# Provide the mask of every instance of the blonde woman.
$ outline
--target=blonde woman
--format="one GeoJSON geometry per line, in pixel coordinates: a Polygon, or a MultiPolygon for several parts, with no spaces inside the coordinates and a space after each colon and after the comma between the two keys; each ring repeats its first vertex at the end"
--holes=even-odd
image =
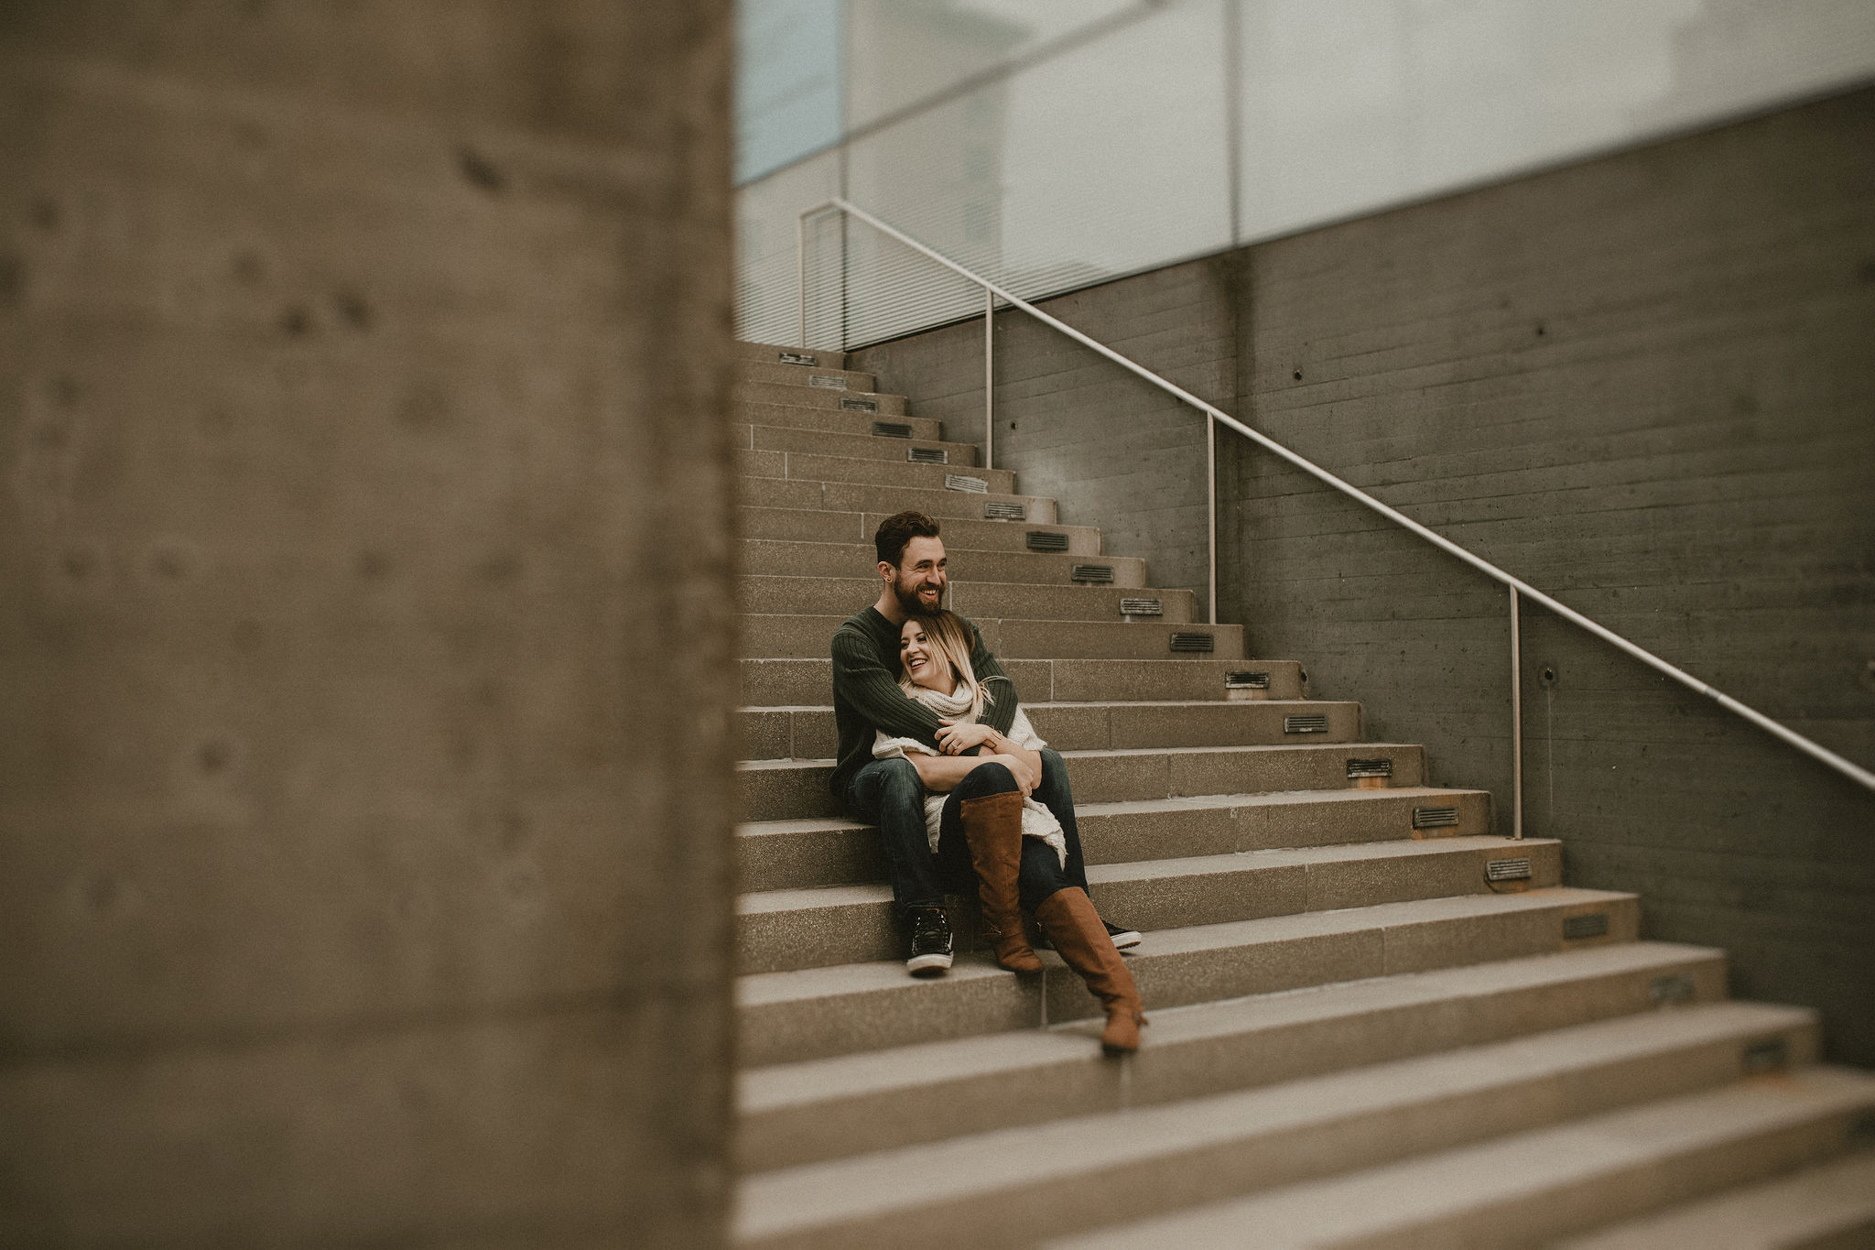
{"type": "Polygon", "coordinates": [[[1023,974],[1043,969],[1024,935],[1020,910],[1033,911],[1053,946],[1103,1004],[1109,1020],[1101,1038],[1104,1052],[1116,1056],[1136,1051],[1144,1016],[1137,988],[1115,945],[1114,932],[1137,941],[1137,935],[1104,924],[1087,896],[1064,767],[1018,707],[1007,734],[980,723],[983,710],[993,697],[973,673],[970,657],[975,641],[967,624],[951,611],[909,616],[900,634],[901,688],[946,722],[938,737],[941,754],[918,740],[877,733],[874,758],[902,757],[914,766],[926,791],[926,826],[931,849],[946,880],[964,889],[974,876],[985,923],[993,936],[998,964],[1023,974]]]}

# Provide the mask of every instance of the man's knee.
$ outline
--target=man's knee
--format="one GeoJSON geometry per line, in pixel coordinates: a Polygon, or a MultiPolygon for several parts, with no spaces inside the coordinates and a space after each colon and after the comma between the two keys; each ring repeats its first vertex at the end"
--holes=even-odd
{"type": "Polygon", "coordinates": [[[1069,793],[1068,775],[1065,763],[1060,754],[1051,748],[1042,748],[1039,752],[1042,766],[1039,788],[1066,797],[1069,793]]]}
{"type": "Polygon", "coordinates": [[[910,761],[903,758],[891,758],[879,762],[881,773],[879,784],[879,803],[882,808],[909,805],[922,811],[924,789],[916,768],[910,761]]]}

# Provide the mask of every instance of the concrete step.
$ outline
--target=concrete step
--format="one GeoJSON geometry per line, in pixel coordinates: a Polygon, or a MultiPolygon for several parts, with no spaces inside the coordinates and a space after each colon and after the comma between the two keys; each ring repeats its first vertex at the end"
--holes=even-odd
{"type": "MultiPolygon", "coordinates": [[[[902,460],[882,460],[781,451],[741,450],[734,452],[737,473],[744,478],[830,483],[835,482],[896,489],[971,494],[976,492],[953,488],[958,481],[986,482],[989,494],[1014,494],[1016,476],[1010,471],[915,463],[902,460]]],[[[746,498],[749,483],[741,483],[746,498]]]]}
{"type": "MultiPolygon", "coordinates": [[[[735,1239],[743,1247],[1015,1246],[1263,1188],[1380,1166],[1417,1150],[1451,1150],[1505,1133],[1530,1133],[1651,1097],[1731,1089],[1754,1047],[1776,1038],[1797,1063],[1814,1047],[1814,1015],[1798,1009],[1717,1003],[1571,1026],[1526,1037],[1204,1098],[1093,1115],[755,1174],[741,1184],[735,1239]]],[[[1310,1227],[1408,1225],[1407,1210],[1448,1202],[1448,1192],[1431,1183],[1415,1191],[1365,1186],[1360,1201],[1317,1202],[1301,1225],[1247,1222],[1203,1224],[1229,1239],[1201,1241],[1160,1225],[1149,1240],[1130,1228],[1122,1244],[1160,1247],[1352,1244],[1297,1238],[1310,1227]]],[[[1472,1171],[1452,1178],[1473,1195],[1545,1173],[1539,1158],[1511,1172],[1486,1149],[1471,1149],[1472,1171]]],[[[1826,1097],[1810,1100],[1801,1119],[1823,1122],[1875,1098],[1875,1079],[1858,1077],[1855,1097],[1837,1083],[1826,1097]]],[[[1502,1245],[1504,1241],[1456,1238],[1414,1245],[1502,1245]]]]}
{"type": "MultiPolygon", "coordinates": [[[[1388,809],[1394,836],[1411,837],[1418,830],[1437,836],[1456,829],[1468,816],[1482,822],[1489,820],[1489,795],[1482,790],[1423,790],[1423,750],[1415,744],[1289,743],[1269,745],[1150,748],[1062,752],[1077,807],[1192,798],[1218,798],[1289,792],[1296,797],[1284,818],[1292,823],[1309,820],[1307,795],[1353,789],[1375,798],[1363,806],[1388,809]],[[1394,773],[1386,790],[1348,780],[1354,762],[1385,761],[1394,773]],[[1422,814],[1417,818],[1397,801],[1408,794],[1422,814]],[[1445,807],[1457,807],[1442,824],[1433,823],[1445,807]]],[[[835,760],[747,759],[737,766],[741,818],[755,821],[841,815],[828,786],[835,760]]],[[[1323,842],[1299,827],[1289,834],[1311,846],[1323,842]]]]}
{"type": "Polygon", "coordinates": [[[909,439],[875,435],[868,431],[852,433],[760,425],[732,424],[730,428],[735,447],[757,451],[782,451],[807,455],[901,463],[918,463],[921,457],[937,457],[937,463],[961,471],[973,469],[978,459],[977,447],[970,444],[944,442],[933,439],[909,439]]]}
{"type": "MultiPolygon", "coordinates": [[[[1426,832],[1478,837],[1491,833],[1492,806],[1489,792],[1406,787],[1397,790],[1295,791],[1261,795],[1221,795],[1113,803],[1077,802],[1077,823],[1089,863],[1129,863],[1161,858],[1227,854],[1292,847],[1409,840],[1426,832]],[[1415,809],[1456,803],[1458,825],[1431,831],[1413,830],[1415,809]]],[[[873,828],[831,813],[821,817],[759,819],[738,826],[737,859],[741,890],[775,890],[882,881],[885,877],[873,828]]]]}
{"type": "MultiPolygon", "coordinates": [[[[1194,596],[1190,590],[1141,589],[1088,585],[975,581],[950,583],[947,606],[971,618],[1013,618],[1038,621],[1191,623],[1194,596]],[[1130,616],[1124,610],[1133,609],[1140,615],[1130,616]]],[[[841,619],[876,601],[881,586],[877,576],[775,576],[745,574],[738,579],[738,606],[746,614],[838,615],[841,619]]]]}
{"type": "Polygon", "coordinates": [[[1556,1244],[1553,1250],[1659,1250],[1664,1247],[1696,1247],[1700,1250],[1867,1250],[1875,1245],[1875,1151],[1864,1147],[1846,1155],[1790,1174],[1680,1206],[1556,1244]]]}
{"type": "Polygon", "coordinates": [[[795,407],[817,407],[880,416],[898,416],[906,413],[906,399],[902,395],[823,388],[809,384],[806,379],[816,376],[835,376],[821,371],[803,369],[802,382],[794,384],[738,380],[730,393],[733,402],[782,404],[795,407]]]}
{"type": "MultiPolygon", "coordinates": [[[[1531,876],[1518,884],[1542,889],[1560,882],[1560,845],[1552,840],[1458,837],[1423,841],[1385,842],[1249,852],[1090,866],[1090,895],[1101,911],[1145,932],[1199,926],[1494,891],[1485,864],[1516,857],[1531,876]]],[[[892,913],[890,887],[879,884],[775,890],[740,895],[737,900],[738,971],[745,974],[786,971],[894,958],[904,941],[892,913]]],[[[1061,1013],[1078,1014],[1072,1002],[1055,1005],[1061,1013]]],[[[957,931],[967,940],[975,925],[963,922],[957,931]]]]}
{"type": "Polygon", "coordinates": [[[844,369],[848,357],[844,351],[759,343],[737,340],[732,346],[732,355],[737,362],[753,362],[776,363],[800,367],[831,369],[844,369]]]}
{"type": "MultiPolygon", "coordinates": [[[[1242,656],[1242,626],[1171,623],[1148,620],[1110,621],[1010,619],[971,616],[987,647],[1008,665],[1005,658],[1088,659],[1158,659],[1175,657],[1187,638],[1207,642],[1213,659],[1236,660],[1242,656]]],[[[832,635],[848,615],[867,606],[875,596],[870,596],[839,615],[775,614],[742,614],[741,655],[747,658],[816,658],[827,654],[832,635]]]]}
{"type": "Polygon", "coordinates": [[[778,359],[771,359],[738,361],[736,375],[739,380],[756,383],[768,383],[792,386],[824,387],[838,391],[870,392],[876,390],[875,374],[830,367],[809,367],[779,363],[778,359]]]}
{"type": "MultiPolygon", "coordinates": [[[[745,540],[773,540],[822,544],[848,543],[864,546],[868,568],[873,560],[873,536],[890,512],[843,512],[745,506],[739,509],[740,533],[745,540]]],[[[1069,560],[1102,555],[1101,531],[1092,527],[976,519],[983,513],[980,504],[969,517],[932,514],[940,523],[947,550],[979,552],[1025,552],[1030,550],[1030,533],[1066,538],[1067,546],[1062,555],[1041,558],[1069,560]]],[[[1144,563],[1136,557],[1105,557],[1099,562],[1115,564],[1117,584],[1133,584],[1120,581],[1122,561],[1144,563]]]]}
{"type": "MultiPolygon", "coordinates": [[[[1021,705],[1037,732],[1058,751],[1238,745],[1268,745],[1285,742],[1358,743],[1363,729],[1360,704],[1285,700],[1256,702],[1027,703],[1021,705]],[[1314,722],[1295,718],[1325,716],[1325,727],[1317,732],[1314,722]]],[[[831,706],[741,708],[737,714],[742,760],[833,758],[837,750],[837,735],[831,706]]],[[[1388,779],[1354,778],[1349,783],[1385,787],[1388,779]]],[[[1391,777],[1392,784],[1416,784],[1396,769],[1391,777]]],[[[1375,770],[1346,762],[1343,773],[1375,770]]],[[[1349,761],[1374,758],[1350,751],[1349,761]]]]}
{"type": "MultiPolygon", "coordinates": [[[[1729,1055],[1723,1038],[1704,1051],[1688,1046],[1674,1052],[1684,1066],[1645,1065],[1660,1078],[1659,1100],[1630,1106],[1635,1091],[1628,1072],[1609,1082],[1622,1097],[1614,1108],[1419,1157],[1095,1233],[1046,1241],[1058,1250],[1091,1250],[1175,1246],[1192,1250],[1252,1245],[1277,1250],[1359,1246],[1361,1250],[1445,1246],[1535,1247],[1587,1227],[1841,1155],[1852,1123],[1875,1108],[1875,1076],[1851,1069],[1816,1068],[1720,1083],[1729,1055]]],[[[1565,1116],[1607,1097],[1578,1064],[1564,1092],[1565,1116]]],[[[1662,1013],[1648,1021],[1679,1024],[1694,1013],[1662,1013]]],[[[1735,1040],[1747,1056],[1755,1042],[1748,1034],[1735,1040]]],[[[1747,1003],[1700,1011],[1747,1010],[1747,1003]]]]}
{"type": "MultiPolygon", "coordinates": [[[[1024,702],[1173,701],[1238,702],[1306,699],[1308,677],[1298,662],[1282,660],[1182,660],[1030,659],[999,657],[1024,702]],[[1233,674],[1267,685],[1266,689],[1229,689],[1233,674]]],[[[746,707],[821,705],[831,700],[831,661],[825,658],[747,658],[740,660],[740,703],[746,707]]]]}
{"type": "MultiPolygon", "coordinates": [[[[1632,942],[1638,934],[1638,899],[1630,894],[1557,887],[1516,894],[1475,894],[1156,931],[1127,960],[1150,1010],[1328,984],[1632,942]],[[1601,932],[1582,927],[1584,917],[1606,920],[1601,932]]],[[[1031,1027],[1093,1016],[1096,1007],[1074,975],[1046,952],[1044,974],[1020,978],[997,967],[985,954],[963,955],[943,979],[922,982],[906,975],[901,958],[738,977],[736,988],[739,1062],[753,1067],[1031,1027]]]]}
{"type": "MultiPolygon", "coordinates": [[[[1484,864],[1511,858],[1497,838],[1461,838],[1425,843],[1384,842],[1340,847],[1266,851],[1091,866],[1090,890],[1102,913],[1123,919],[1129,927],[1151,931],[1491,891],[1484,864]]],[[[771,971],[891,958],[901,953],[902,937],[890,914],[888,889],[878,885],[780,891],[746,898],[749,905],[774,909],[744,913],[748,955],[742,972],[771,971]]],[[[1532,879],[1521,884],[1545,889],[1560,882],[1560,853],[1553,845],[1526,842],[1517,858],[1532,879]]],[[[958,933],[974,934],[970,899],[960,899],[958,933]]]]}
{"type": "MultiPolygon", "coordinates": [[[[740,425],[804,431],[817,431],[857,436],[875,436],[875,425],[910,428],[910,438],[942,442],[942,423],[934,418],[921,418],[904,415],[886,416],[819,407],[737,400],[731,403],[730,419],[740,425]]],[[[905,437],[895,437],[894,441],[904,443],[905,437]]],[[[752,443],[739,443],[738,446],[758,446],[752,443]]]]}
{"type": "MultiPolygon", "coordinates": [[[[872,513],[882,518],[903,510],[915,509],[946,523],[955,518],[993,520],[997,509],[1021,507],[1032,525],[1053,524],[1057,517],[1056,502],[1050,498],[1009,494],[1009,487],[993,487],[988,494],[944,487],[943,476],[951,472],[942,466],[904,465],[905,469],[927,469],[938,475],[933,486],[870,484],[870,481],[818,480],[810,473],[796,474],[793,479],[776,476],[742,477],[737,488],[741,504],[771,509],[872,513]]],[[[770,457],[766,467],[775,468],[774,456],[785,460],[788,453],[738,452],[737,457],[770,457]]],[[[977,471],[967,470],[955,476],[983,478],[977,471]]],[[[839,461],[843,464],[864,465],[882,462],[839,461]]]]}
{"type": "Polygon", "coordinates": [[[1146,1046],[1123,1067],[1104,1060],[1089,1042],[1099,1026],[1094,1021],[914,1045],[745,1070],[738,1079],[738,1162],[744,1172],[824,1160],[1071,1116],[1145,1106],[1251,1088],[1609,1018],[1725,998],[1725,956],[1715,950],[1650,942],[1619,945],[1152,1011],[1146,1046]]]}
{"type": "MultiPolygon", "coordinates": [[[[1108,585],[1136,590],[1146,586],[1146,561],[1136,557],[1104,557],[1091,562],[1084,556],[1016,550],[975,550],[957,545],[945,535],[949,574],[954,583],[1021,583],[1039,585],[1108,585]]],[[[863,578],[876,585],[876,551],[872,542],[780,541],[744,537],[738,545],[742,571],[752,574],[863,578]]]]}

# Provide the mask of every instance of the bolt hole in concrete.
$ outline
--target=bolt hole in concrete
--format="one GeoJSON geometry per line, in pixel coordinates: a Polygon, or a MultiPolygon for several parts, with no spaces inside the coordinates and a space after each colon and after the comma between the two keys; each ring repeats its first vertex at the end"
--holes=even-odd
{"type": "Polygon", "coordinates": [[[1303,373],[1299,368],[1293,372],[1293,379],[1296,381],[1301,381],[1303,377],[1303,373]]]}
{"type": "Polygon", "coordinates": [[[211,775],[225,771],[231,763],[233,752],[230,744],[220,740],[211,740],[201,744],[197,753],[198,764],[202,772],[211,775]]]}
{"type": "Polygon", "coordinates": [[[501,170],[471,148],[464,146],[457,151],[458,165],[463,177],[473,185],[491,193],[497,193],[505,188],[506,177],[501,170]]]}
{"type": "Polygon", "coordinates": [[[348,289],[339,291],[334,297],[334,304],[341,318],[348,326],[361,333],[370,329],[374,319],[374,313],[368,302],[357,292],[348,289]]]}
{"type": "Polygon", "coordinates": [[[169,582],[181,581],[190,577],[198,570],[200,559],[187,543],[179,539],[170,539],[157,542],[149,550],[146,560],[147,570],[159,580],[169,582]]]}
{"type": "Polygon", "coordinates": [[[1559,679],[1558,669],[1552,664],[1544,664],[1538,670],[1537,679],[1540,686],[1546,689],[1555,687],[1559,679]]]}

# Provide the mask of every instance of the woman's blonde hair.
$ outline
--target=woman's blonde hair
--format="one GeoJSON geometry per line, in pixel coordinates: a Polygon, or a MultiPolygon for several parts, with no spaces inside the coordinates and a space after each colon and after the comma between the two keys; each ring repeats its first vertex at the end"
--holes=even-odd
{"type": "MultiPolygon", "coordinates": [[[[941,609],[933,613],[912,615],[907,620],[918,622],[933,652],[950,664],[953,677],[970,694],[973,717],[980,716],[983,708],[993,702],[993,695],[977,680],[970,658],[973,646],[970,629],[961,617],[951,611],[941,609]]],[[[901,673],[898,684],[908,697],[916,697],[918,687],[901,661],[901,673]]]]}

